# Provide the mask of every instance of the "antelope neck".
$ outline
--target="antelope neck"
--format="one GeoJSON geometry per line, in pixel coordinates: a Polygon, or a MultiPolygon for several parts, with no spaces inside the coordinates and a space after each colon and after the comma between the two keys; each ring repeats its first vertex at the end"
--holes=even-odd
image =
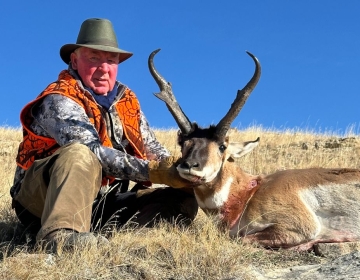
{"type": "Polygon", "coordinates": [[[234,183],[235,178],[229,177],[225,182],[221,184],[221,188],[213,188],[217,184],[209,183],[200,186],[195,189],[195,193],[199,206],[207,213],[213,214],[218,213],[223,224],[230,228],[239,220],[247,205],[260,186],[259,178],[252,177],[240,191],[232,189],[231,187],[234,183]]]}
{"type": "Polygon", "coordinates": [[[242,191],[237,193],[229,193],[228,199],[224,202],[223,206],[219,209],[222,217],[223,222],[229,227],[227,228],[232,228],[240,218],[247,206],[247,205],[260,186],[259,182],[254,178],[247,183],[247,187],[242,191]]]}

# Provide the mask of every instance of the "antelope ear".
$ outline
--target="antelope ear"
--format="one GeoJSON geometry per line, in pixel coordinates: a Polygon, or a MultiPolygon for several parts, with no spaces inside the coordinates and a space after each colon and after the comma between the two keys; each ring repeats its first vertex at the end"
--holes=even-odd
{"type": "Polygon", "coordinates": [[[258,146],[260,138],[259,137],[254,141],[249,141],[241,143],[235,142],[229,143],[228,149],[230,156],[232,159],[241,157],[247,154],[253,150],[254,148],[258,146]]]}

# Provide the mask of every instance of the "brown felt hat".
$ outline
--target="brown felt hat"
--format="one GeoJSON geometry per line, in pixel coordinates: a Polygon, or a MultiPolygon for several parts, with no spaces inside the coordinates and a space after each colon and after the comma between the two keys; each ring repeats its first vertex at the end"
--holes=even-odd
{"type": "Polygon", "coordinates": [[[119,63],[120,63],[131,57],[133,54],[119,48],[116,36],[111,22],[106,19],[92,18],[84,21],[81,26],[77,39],[76,44],[67,44],[61,47],[60,51],[60,55],[63,61],[68,65],[70,61],[70,54],[80,47],[85,47],[102,51],[106,51],[110,52],[119,53],[119,63]]]}

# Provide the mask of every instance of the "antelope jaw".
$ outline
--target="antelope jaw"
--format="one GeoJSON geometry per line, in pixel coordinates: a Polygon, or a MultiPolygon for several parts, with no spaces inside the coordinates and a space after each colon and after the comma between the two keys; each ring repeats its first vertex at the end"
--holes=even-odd
{"type": "Polygon", "coordinates": [[[216,177],[218,173],[219,172],[207,172],[204,169],[200,171],[193,169],[189,169],[181,168],[179,165],[177,168],[180,176],[185,179],[192,182],[196,182],[198,183],[200,182],[206,184],[204,183],[208,183],[214,180],[216,177]],[[209,173],[210,173],[210,175],[206,174],[209,173]]]}

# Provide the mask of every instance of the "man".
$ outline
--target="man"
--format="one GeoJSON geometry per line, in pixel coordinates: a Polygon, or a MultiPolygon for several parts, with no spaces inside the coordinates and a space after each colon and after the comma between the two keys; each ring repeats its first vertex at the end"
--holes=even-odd
{"type": "Polygon", "coordinates": [[[57,81],[51,84],[34,100],[25,106],[20,115],[23,128],[23,140],[20,144],[17,159],[17,168],[11,194],[13,198],[13,206],[20,221],[31,230],[37,233],[36,240],[47,243],[50,250],[55,250],[61,237],[66,247],[71,247],[77,244],[106,242],[107,240],[92,233],[110,225],[118,227],[131,221],[140,226],[151,225],[159,219],[188,222],[194,219],[198,208],[192,191],[176,189],[189,187],[190,183],[181,178],[176,171],[176,159],[158,142],[145,117],[134,93],[127,87],[116,80],[118,64],[131,57],[132,53],[120,49],[111,22],[105,19],[87,19],[81,25],[76,44],[67,44],[61,47],[60,54],[63,61],[68,65],[68,69],[61,72],[57,81]],[[144,186],[152,183],[164,184],[173,187],[153,188],[146,189],[144,186]],[[130,180],[138,183],[131,191],[127,191],[130,180]]]}

